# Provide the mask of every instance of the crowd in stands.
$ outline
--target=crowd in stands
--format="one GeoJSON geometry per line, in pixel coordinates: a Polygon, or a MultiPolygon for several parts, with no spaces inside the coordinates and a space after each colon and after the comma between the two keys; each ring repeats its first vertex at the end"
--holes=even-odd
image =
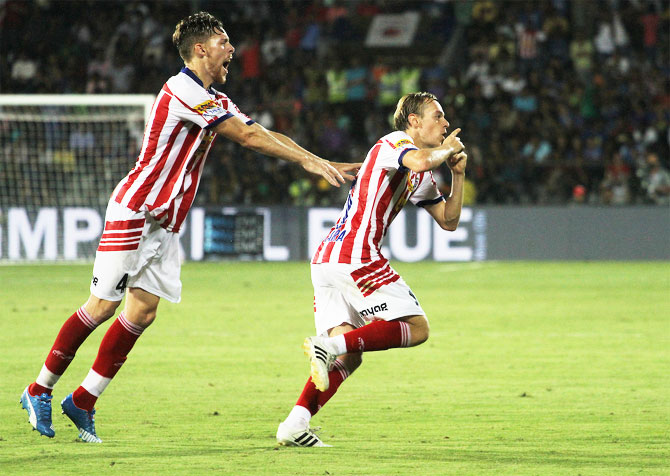
{"type": "MultiPolygon", "coordinates": [[[[427,1],[353,0],[105,1],[4,1],[0,7],[0,93],[56,94],[157,93],[164,81],[183,66],[170,40],[176,21],[194,11],[206,10],[221,18],[236,50],[227,85],[221,87],[242,110],[267,127],[284,133],[322,157],[340,161],[361,161],[377,139],[391,129],[389,118],[400,95],[425,89],[437,95],[452,126],[462,128],[461,137],[468,150],[466,201],[471,204],[670,204],[670,2],[663,0],[435,0],[427,1]],[[411,47],[366,47],[366,36],[375,14],[417,11],[421,18],[411,47]]],[[[338,190],[290,165],[258,155],[219,139],[209,160],[198,199],[201,204],[282,204],[339,206],[347,187],[338,190]]],[[[445,193],[449,193],[449,172],[445,165],[435,173],[445,193]]]]}

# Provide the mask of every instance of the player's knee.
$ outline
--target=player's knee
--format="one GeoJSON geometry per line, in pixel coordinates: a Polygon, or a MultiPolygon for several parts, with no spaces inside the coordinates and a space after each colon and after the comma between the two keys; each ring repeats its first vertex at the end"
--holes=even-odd
{"type": "Polygon", "coordinates": [[[362,363],[362,353],[349,353],[340,357],[345,367],[350,374],[354,372],[362,363]]]}
{"type": "Polygon", "coordinates": [[[110,301],[91,296],[84,306],[85,309],[89,314],[93,320],[99,324],[105,321],[114,315],[121,301],[110,301]]]}
{"type": "Polygon", "coordinates": [[[430,333],[430,327],[427,319],[423,316],[417,316],[417,318],[413,319],[411,323],[411,346],[414,346],[422,344],[428,340],[430,333]]]}
{"type": "Polygon", "coordinates": [[[147,328],[155,321],[157,314],[156,310],[146,312],[142,313],[136,316],[133,316],[134,318],[132,322],[143,328],[147,328]]]}
{"type": "Polygon", "coordinates": [[[412,345],[415,345],[414,346],[422,344],[428,340],[429,335],[429,331],[427,330],[422,330],[418,332],[417,332],[415,337],[413,334],[412,345]]]}

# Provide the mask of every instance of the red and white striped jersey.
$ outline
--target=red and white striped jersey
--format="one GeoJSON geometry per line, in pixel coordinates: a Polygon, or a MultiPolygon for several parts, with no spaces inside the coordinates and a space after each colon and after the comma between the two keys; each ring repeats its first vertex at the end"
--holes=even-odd
{"type": "Polygon", "coordinates": [[[444,201],[431,172],[416,173],[403,166],[402,161],[405,154],[411,150],[418,150],[410,136],[403,131],[395,131],[381,138],[369,152],[351,187],[348,199],[337,221],[318,248],[312,260],[312,264],[329,263],[366,263],[385,258],[381,254],[381,243],[392,221],[402,209],[408,200],[420,207],[444,201]]]}
{"type": "Polygon", "coordinates": [[[194,200],[206,158],[217,135],[210,129],[234,115],[250,126],[254,121],[247,116],[224,94],[212,88],[205,89],[197,76],[187,68],[183,69],[167,81],[154,102],[144,135],[142,147],[135,166],[113,191],[111,199],[134,211],[147,211],[167,231],[178,232],[194,200]]]}

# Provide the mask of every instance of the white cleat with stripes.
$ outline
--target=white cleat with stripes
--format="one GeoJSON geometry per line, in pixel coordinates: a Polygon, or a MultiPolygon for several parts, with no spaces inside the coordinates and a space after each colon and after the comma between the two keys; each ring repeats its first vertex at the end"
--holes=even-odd
{"type": "Polygon", "coordinates": [[[328,344],[326,338],[315,336],[306,338],[303,344],[304,354],[310,358],[310,375],[313,383],[319,391],[326,391],[329,387],[329,378],[328,374],[337,357],[328,344]]]}
{"type": "Polygon", "coordinates": [[[282,422],[278,428],[276,436],[278,444],[284,446],[313,447],[332,447],[332,445],[324,444],[314,431],[319,429],[305,428],[291,428],[286,422],[282,422]]]}

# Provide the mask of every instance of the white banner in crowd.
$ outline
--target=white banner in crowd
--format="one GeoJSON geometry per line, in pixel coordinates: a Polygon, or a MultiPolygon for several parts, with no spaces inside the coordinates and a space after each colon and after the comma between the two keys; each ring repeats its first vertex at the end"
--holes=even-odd
{"type": "Polygon", "coordinates": [[[369,47],[407,47],[411,45],[414,39],[419,24],[420,16],[418,12],[406,12],[399,14],[379,14],[374,17],[370,25],[366,39],[365,45],[369,47]]]}

